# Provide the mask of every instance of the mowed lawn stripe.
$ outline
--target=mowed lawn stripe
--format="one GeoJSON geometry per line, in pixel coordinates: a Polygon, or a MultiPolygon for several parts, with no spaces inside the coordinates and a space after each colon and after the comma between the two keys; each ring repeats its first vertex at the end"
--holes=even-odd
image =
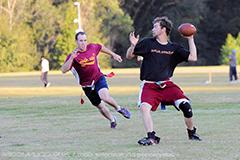
{"type": "MultiPolygon", "coordinates": [[[[82,91],[81,87],[63,86],[65,87],[51,87],[47,88],[37,87],[1,87],[0,90],[1,90],[0,95],[1,97],[16,96],[32,96],[53,95],[79,95],[82,91]]],[[[240,91],[240,87],[237,87],[233,85],[231,86],[209,86],[205,85],[207,86],[193,86],[189,87],[187,86],[181,87],[186,93],[199,92],[238,92],[240,91]]],[[[124,95],[135,94],[139,92],[139,87],[137,86],[111,86],[110,89],[111,94],[120,95],[124,95]]]]}

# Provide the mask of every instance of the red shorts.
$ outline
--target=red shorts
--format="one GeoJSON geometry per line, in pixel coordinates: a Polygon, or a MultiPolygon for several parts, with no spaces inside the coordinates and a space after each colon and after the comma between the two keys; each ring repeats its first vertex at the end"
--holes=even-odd
{"type": "Polygon", "coordinates": [[[145,102],[151,105],[152,106],[151,110],[154,111],[158,108],[159,104],[162,103],[166,105],[175,105],[175,101],[179,99],[185,98],[188,99],[184,94],[182,90],[175,84],[171,81],[166,81],[168,82],[163,82],[165,83],[160,86],[167,85],[163,88],[161,88],[158,84],[154,83],[144,83],[144,86],[142,87],[141,96],[140,94],[141,103],[145,102]]]}

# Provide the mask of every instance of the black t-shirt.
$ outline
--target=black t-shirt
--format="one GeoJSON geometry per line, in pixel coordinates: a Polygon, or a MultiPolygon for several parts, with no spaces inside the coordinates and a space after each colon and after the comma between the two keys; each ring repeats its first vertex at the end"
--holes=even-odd
{"type": "Polygon", "coordinates": [[[169,42],[165,45],[160,44],[155,38],[146,38],[137,43],[135,47],[133,55],[134,54],[143,57],[143,61],[141,67],[140,79],[142,80],[155,81],[163,81],[169,79],[173,74],[174,70],[177,65],[178,64],[184,61],[188,62],[188,59],[190,52],[178,44],[170,42],[169,42]]]}

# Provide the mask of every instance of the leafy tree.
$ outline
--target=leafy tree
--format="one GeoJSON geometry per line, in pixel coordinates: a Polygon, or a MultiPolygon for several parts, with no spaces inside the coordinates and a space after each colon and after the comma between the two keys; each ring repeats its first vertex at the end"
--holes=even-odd
{"type": "MultiPolygon", "coordinates": [[[[39,62],[35,60],[37,59],[35,54],[36,50],[33,44],[31,33],[31,29],[23,22],[21,20],[21,14],[23,10],[23,7],[19,7],[17,11],[15,7],[21,4],[23,4],[27,1],[18,1],[17,5],[11,5],[11,3],[9,2],[13,2],[15,1],[8,1],[9,3],[8,7],[11,8],[11,14],[6,10],[1,10],[0,15],[1,20],[0,31],[0,66],[0,72],[4,72],[23,71],[33,70],[35,65],[39,62]]],[[[8,8],[4,5],[6,5],[7,1],[2,1],[4,2],[0,4],[2,9],[3,8],[8,8]]]]}
{"type": "MultiPolygon", "coordinates": [[[[65,23],[60,23],[60,29],[61,27],[60,33],[57,38],[56,45],[56,51],[54,55],[58,60],[60,66],[63,63],[67,55],[73,51],[76,46],[75,41],[75,34],[78,27],[78,26],[73,23],[74,19],[77,18],[77,10],[74,6],[72,2],[71,3],[69,2],[70,3],[65,3],[61,8],[65,23]]],[[[103,36],[100,34],[99,27],[99,23],[97,22],[95,17],[94,12],[90,11],[94,8],[91,7],[94,5],[93,1],[88,1],[87,5],[86,2],[82,3],[81,4],[81,8],[83,28],[86,33],[87,33],[89,43],[90,42],[94,42],[96,43],[101,41],[101,39],[99,39],[103,36]]]]}
{"type": "MultiPolygon", "coordinates": [[[[89,42],[100,43],[104,44],[111,49],[114,50],[114,44],[117,42],[122,43],[124,38],[126,43],[127,36],[125,36],[128,31],[129,33],[131,26],[131,21],[129,16],[125,15],[119,6],[118,0],[107,1],[95,0],[82,1],[84,0],[80,1],[81,11],[81,15],[82,27],[87,34],[89,42]]],[[[58,57],[60,64],[63,63],[67,54],[71,53],[75,46],[74,35],[78,25],[74,25],[73,22],[77,15],[76,13],[77,11],[72,2],[62,4],[62,10],[65,15],[64,16],[65,23],[62,23],[60,28],[61,28],[60,34],[57,39],[56,47],[57,51],[55,56],[58,57]]],[[[110,67],[110,57],[104,54],[100,54],[99,61],[101,67],[106,68],[110,67]]]]}
{"type": "MultiPolygon", "coordinates": [[[[114,0],[112,1],[99,1],[96,10],[97,17],[101,17],[100,21],[101,23],[101,30],[103,34],[107,39],[107,44],[109,48],[110,48],[117,53],[121,55],[123,59],[125,58],[125,54],[127,49],[129,45],[128,37],[129,33],[133,30],[132,23],[132,21],[129,15],[123,12],[124,11],[120,8],[120,4],[118,0],[114,0]]],[[[117,63],[116,61],[112,61],[112,66],[115,67],[121,67],[125,65],[126,67],[126,63],[117,63]]]]}
{"type": "Polygon", "coordinates": [[[188,0],[142,0],[131,0],[133,1],[125,0],[121,0],[121,5],[124,10],[131,16],[134,22],[133,24],[136,31],[138,33],[142,36],[151,36],[152,21],[155,16],[161,16],[165,15],[169,17],[174,23],[174,29],[171,35],[171,40],[180,42],[187,47],[187,42],[182,40],[182,37],[177,33],[177,29],[178,25],[184,22],[188,22],[192,23],[196,26],[198,31],[195,37],[196,42],[199,55],[198,56],[198,65],[216,65],[221,64],[221,57],[220,50],[224,42],[228,32],[235,36],[237,35],[240,29],[240,19],[239,15],[240,11],[240,4],[238,1],[220,0],[217,1],[213,0],[200,0],[196,1],[188,0]]]}
{"type": "MultiPolygon", "coordinates": [[[[25,63],[24,59],[28,59],[31,66],[26,66],[28,63],[24,65],[24,69],[39,69],[40,66],[38,62],[41,55],[47,56],[50,60],[51,68],[58,69],[65,59],[66,55],[70,53],[75,48],[75,43],[74,36],[77,25],[73,24],[74,18],[77,18],[77,10],[72,3],[75,1],[63,0],[12,0],[0,0],[0,17],[2,23],[0,27],[1,35],[1,63],[0,61],[1,70],[6,70],[1,66],[8,66],[8,70],[22,70],[22,67],[16,66],[17,62],[25,63]],[[20,58],[14,59],[15,64],[10,60],[17,56],[16,55],[16,50],[25,54],[20,58]],[[28,56],[31,58],[23,58],[28,56]]],[[[87,33],[89,42],[101,43],[113,50],[118,47],[117,53],[120,53],[125,56],[125,51],[128,34],[131,29],[131,20],[129,16],[125,14],[119,6],[119,0],[114,0],[110,1],[92,0],[87,1],[81,0],[81,9],[83,28],[87,33]]],[[[100,65],[105,68],[110,66],[110,57],[104,54],[100,54],[100,65]]]]}
{"type": "Polygon", "coordinates": [[[227,35],[226,41],[224,45],[223,45],[221,49],[222,61],[223,64],[228,64],[229,60],[228,57],[231,53],[233,48],[234,49],[237,51],[237,54],[236,54],[238,62],[240,62],[240,33],[237,34],[239,35],[235,38],[230,34],[227,35]]]}
{"type": "Polygon", "coordinates": [[[204,3],[206,7],[203,12],[201,21],[200,22],[201,35],[200,44],[201,50],[202,56],[205,60],[205,64],[217,65],[222,63],[221,51],[221,47],[224,43],[228,33],[230,33],[235,36],[237,35],[240,29],[240,19],[238,15],[239,15],[240,11],[239,3],[236,1],[221,0],[217,2],[213,0],[206,0],[204,3]]]}
{"type": "Polygon", "coordinates": [[[51,55],[51,54],[55,52],[55,50],[54,46],[56,42],[56,37],[59,31],[59,24],[61,20],[61,16],[60,16],[58,8],[57,8],[48,0],[30,0],[26,5],[26,7],[28,11],[26,15],[25,16],[25,20],[27,24],[31,27],[32,31],[33,39],[37,49],[37,55],[39,58],[42,54],[43,55],[50,58],[50,62],[51,66],[55,67],[55,63],[56,63],[51,55]]]}
{"type": "MultiPolygon", "coordinates": [[[[121,5],[124,10],[132,17],[135,30],[136,34],[139,34],[141,39],[142,38],[146,36],[152,36],[151,30],[152,28],[152,22],[155,17],[160,16],[168,16],[173,22],[173,29],[170,35],[170,40],[179,42],[183,45],[187,46],[187,41],[183,39],[180,35],[177,30],[178,27],[181,23],[188,22],[193,24],[198,28],[199,23],[201,19],[202,9],[205,8],[203,2],[204,0],[193,1],[189,0],[185,0],[181,1],[177,0],[150,0],[133,1],[121,0],[121,5]]],[[[196,41],[197,44],[199,40],[198,35],[198,33],[195,37],[196,41]]],[[[197,45],[197,49],[201,49],[201,47],[197,45]]]]}

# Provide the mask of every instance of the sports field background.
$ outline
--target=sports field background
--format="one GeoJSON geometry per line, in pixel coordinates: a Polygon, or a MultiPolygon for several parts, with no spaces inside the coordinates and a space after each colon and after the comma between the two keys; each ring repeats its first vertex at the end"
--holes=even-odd
{"type": "Polygon", "coordinates": [[[221,66],[217,67],[178,67],[173,79],[185,91],[186,95],[191,98],[194,111],[194,119],[197,125],[198,132],[204,140],[201,142],[192,142],[187,139],[186,130],[183,121],[183,117],[181,112],[177,112],[173,107],[168,106],[166,111],[159,110],[153,114],[155,129],[161,139],[160,145],[145,147],[137,145],[137,141],[145,135],[140,114],[136,107],[138,95],[139,77],[139,69],[117,69],[105,70],[102,72],[106,73],[113,71],[116,75],[115,77],[108,79],[110,90],[113,96],[120,104],[128,107],[132,113],[132,120],[126,120],[110,108],[117,117],[118,121],[117,129],[114,130],[109,128],[109,122],[103,118],[93,106],[92,107],[86,98],[83,106],[79,104],[80,95],[82,91],[71,74],[62,75],[60,72],[50,72],[49,79],[52,84],[50,88],[43,88],[40,79],[40,72],[24,73],[13,73],[0,74],[0,160],[15,160],[21,159],[26,160],[39,159],[53,160],[92,159],[113,160],[132,159],[136,160],[145,159],[169,159],[173,160],[178,159],[194,159],[211,160],[213,159],[240,160],[240,129],[239,125],[240,119],[240,83],[229,83],[228,78],[228,66],[221,66]],[[212,76],[212,83],[206,83],[209,78],[209,72],[212,76]]]}

